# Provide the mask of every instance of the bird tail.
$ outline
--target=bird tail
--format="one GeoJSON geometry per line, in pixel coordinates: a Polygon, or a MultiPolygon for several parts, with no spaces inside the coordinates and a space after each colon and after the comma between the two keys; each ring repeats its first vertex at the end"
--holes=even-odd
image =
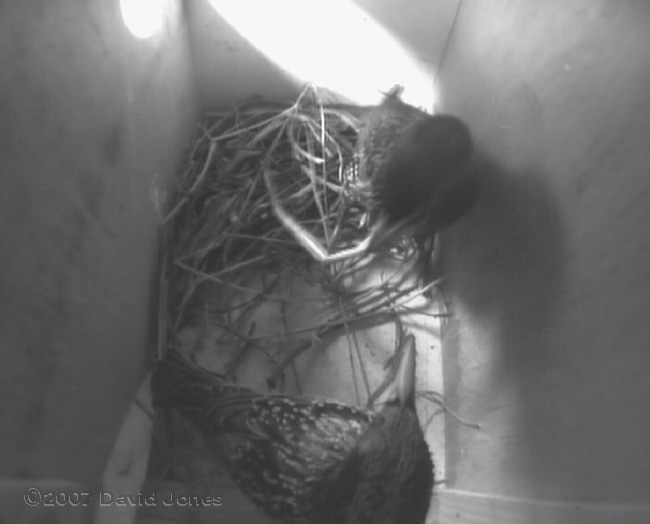
{"type": "Polygon", "coordinates": [[[207,371],[200,368],[173,349],[169,349],[155,367],[151,378],[151,390],[155,407],[178,408],[189,406],[198,406],[201,402],[202,393],[209,389],[218,380],[217,376],[206,376],[207,371]]]}
{"type": "Polygon", "coordinates": [[[222,429],[226,426],[237,426],[237,415],[243,412],[250,406],[251,400],[259,395],[247,389],[228,382],[223,376],[204,369],[185,358],[175,350],[169,349],[155,367],[151,380],[151,388],[154,407],[175,409],[200,426],[210,425],[210,429],[222,429]]]}

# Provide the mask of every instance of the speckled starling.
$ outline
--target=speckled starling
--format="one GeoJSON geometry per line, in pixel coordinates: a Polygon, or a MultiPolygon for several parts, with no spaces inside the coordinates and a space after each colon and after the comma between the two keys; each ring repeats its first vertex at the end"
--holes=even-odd
{"type": "Polygon", "coordinates": [[[377,412],[329,400],[315,400],[276,394],[263,395],[227,382],[220,376],[198,367],[173,350],[169,350],[154,370],[151,386],[155,407],[175,408],[190,419],[234,480],[248,497],[276,522],[296,524],[422,524],[427,514],[434,480],[432,460],[415,412],[414,397],[415,365],[415,347],[411,336],[405,344],[391,395],[381,410],[377,412]]]}
{"type": "Polygon", "coordinates": [[[359,167],[357,190],[362,198],[367,196],[377,220],[387,227],[419,226],[428,228],[430,234],[456,221],[472,206],[476,196],[476,171],[470,168],[473,145],[469,130],[461,120],[453,116],[441,114],[429,115],[401,101],[399,97],[400,90],[396,88],[387,94],[382,103],[371,110],[363,117],[357,143],[357,152],[359,167]]]}
{"type": "Polygon", "coordinates": [[[418,268],[425,284],[436,278],[431,258],[436,236],[441,229],[454,223],[471,209],[477,197],[477,172],[472,162],[473,142],[467,126],[457,117],[443,114],[430,115],[400,100],[400,88],[393,88],[379,105],[368,112],[362,119],[357,144],[358,178],[352,189],[356,198],[369,204],[373,228],[365,246],[369,252],[400,237],[412,236],[418,249],[418,268]]]}
{"type": "Polygon", "coordinates": [[[277,217],[300,244],[304,247],[319,261],[330,262],[373,251],[399,238],[412,236],[415,240],[423,263],[428,263],[433,247],[433,239],[439,230],[455,222],[473,207],[477,194],[477,173],[472,163],[473,143],[468,127],[457,117],[442,114],[430,115],[400,100],[401,88],[397,87],[387,93],[381,104],[367,111],[361,118],[356,148],[356,169],[351,169],[350,197],[368,208],[372,225],[371,234],[356,246],[336,253],[330,253],[320,245],[319,241],[292,218],[280,205],[267,177],[273,208],[277,217]]]}

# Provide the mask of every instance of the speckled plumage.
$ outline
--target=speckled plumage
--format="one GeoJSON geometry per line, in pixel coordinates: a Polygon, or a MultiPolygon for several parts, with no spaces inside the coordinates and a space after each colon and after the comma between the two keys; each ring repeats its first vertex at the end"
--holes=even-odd
{"type": "Polygon", "coordinates": [[[190,419],[244,493],[275,521],[294,524],[422,524],[428,509],[433,483],[433,464],[415,412],[412,391],[404,406],[397,398],[387,403],[381,411],[375,412],[333,401],[306,399],[282,395],[262,395],[224,381],[222,377],[197,367],[171,349],[158,364],[152,376],[152,390],[155,406],[175,408],[190,419]]]}
{"type": "Polygon", "coordinates": [[[472,162],[473,142],[468,127],[457,117],[442,114],[430,115],[401,101],[399,88],[393,88],[379,105],[373,108],[362,118],[356,147],[357,171],[357,182],[351,185],[353,196],[368,205],[374,227],[369,250],[374,249],[392,237],[413,236],[417,246],[420,270],[426,284],[435,278],[431,262],[434,237],[441,229],[454,223],[471,209],[477,197],[477,171],[472,162]]]}
{"type": "Polygon", "coordinates": [[[473,149],[471,135],[466,125],[456,117],[442,114],[430,115],[401,101],[398,88],[388,93],[382,103],[371,110],[362,119],[357,144],[357,154],[359,165],[359,187],[364,188],[373,208],[390,224],[401,222],[412,226],[417,223],[424,223],[432,235],[438,229],[454,222],[470,208],[476,198],[476,171],[468,168],[473,149]]]}

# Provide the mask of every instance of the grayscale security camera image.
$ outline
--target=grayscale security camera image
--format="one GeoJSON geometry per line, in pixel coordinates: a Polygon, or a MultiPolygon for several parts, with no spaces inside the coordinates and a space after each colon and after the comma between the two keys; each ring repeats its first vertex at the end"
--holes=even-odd
{"type": "Polygon", "coordinates": [[[233,523],[252,524],[647,524],[650,520],[650,321],[650,31],[650,4],[609,0],[568,0],[564,2],[443,0],[32,0],[0,3],[0,347],[0,523],[105,524],[233,523]]]}

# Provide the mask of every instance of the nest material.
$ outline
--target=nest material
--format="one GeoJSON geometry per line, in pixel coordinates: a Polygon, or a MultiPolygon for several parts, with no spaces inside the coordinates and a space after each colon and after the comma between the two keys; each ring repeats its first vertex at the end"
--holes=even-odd
{"type": "MultiPolygon", "coordinates": [[[[371,262],[371,255],[325,265],[317,264],[274,217],[265,177],[271,180],[283,207],[306,229],[332,251],[348,248],[367,236],[370,229],[368,203],[359,202],[348,189],[356,180],[355,146],[362,107],[323,105],[316,89],[308,85],[290,107],[265,103],[253,104],[228,111],[206,113],[192,142],[186,167],[176,184],[175,200],[162,226],[163,253],[159,323],[159,353],[196,314],[196,305],[205,306],[204,289],[211,284],[219,286],[220,301],[213,310],[223,317],[223,326],[243,348],[256,338],[249,323],[242,320],[263,302],[289,303],[296,298],[278,293],[282,279],[298,277],[319,285],[331,306],[322,319],[303,330],[312,334],[312,342],[333,332],[349,332],[356,321],[387,322],[408,309],[407,303],[425,290],[407,282],[414,248],[410,239],[401,239],[386,248],[382,256],[391,258],[401,269],[383,279],[381,284],[358,285],[360,276],[371,262]]],[[[279,373],[299,353],[314,344],[306,343],[276,358],[279,373]]]]}
{"type": "MultiPolygon", "coordinates": [[[[372,357],[367,350],[362,354],[354,331],[391,322],[395,324],[395,345],[400,346],[403,333],[400,316],[413,313],[436,316],[414,274],[415,247],[410,238],[396,239],[381,252],[328,264],[317,263],[274,216],[264,174],[271,180],[284,209],[332,252],[357,245],[372,229],[371,202],[359,201],[351,187],[358,183],[357,137],[362,114],[370,108],[323,105],[316,90],[308,85],[291,107],[259,103],[227,111],[206,113],[189,148],[186,165],[176,184],[173,200],[161,227],[162,253],[160,288],[158,357],[168,345],[178,344],[184,328],[201,316],[212,325],[219,324],[224,339],[217,341],[220,351],[227,343],[234,347],[231,369],[237,367],[243,354],[251,347],[264,351],[272,365],[268,385],[278,388],[284,372],[304,350],[324,345],[340,334],[346,335],[350,354],[350,364],[357,400],[365,397],[368,407],[381,401],[381,395],[394,380],[394,368],[389,361],[383,382],[370,384],[364,367],[372,357]],[[304,337],[295,347],[287,347],[272,335],[261,334],[254,318],[271,303],[281,310],[312,307],[304,296],[289,292],[283,282],[298,279],[321,291],[316,303],[319,316],[307,325],[292,327],[283,319],[282,331],[304,337]],[[369,273],[376,275],[377,261],[384,273],[381,278],[368,278],[369,273]]],[[[158,413],[146,489],[158,493],[184,486],[193,494],[215,494],[215,486],[223,486],[223,473],[203,443],[183,419],[163,420],[167,415],[158,413]]],[[[236,492],[228,491],[229,505],[236,492]]],[[[439,411],[432,412],[426,426],[439,411]]],[[[191,520],[202,519],[200,512],[191,520]]],[[[445,406],[435,397],[432,402],[445,406]]],[[[229,368],[218,370],[228,374],[229,368]]]]}

